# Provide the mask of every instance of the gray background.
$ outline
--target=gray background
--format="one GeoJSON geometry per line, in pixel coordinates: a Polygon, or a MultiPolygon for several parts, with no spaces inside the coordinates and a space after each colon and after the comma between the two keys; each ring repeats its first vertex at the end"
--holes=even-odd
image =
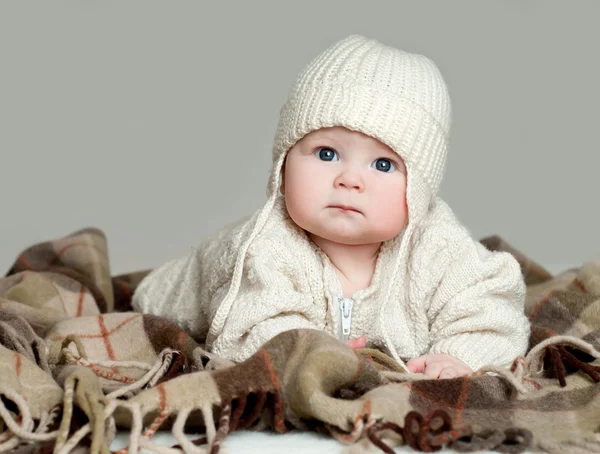
{"type": "Polygon", "coordinates": [[[437,62],[449,86],[454,112],[448,167],[441,193],[476,238],[495,233],[554,271],[600,257],[600,223],[597,206],[598,141],[600,2],[594,0],[546,1],[259,1],[213,2],[97,1],[46,2],[6,1],[0,3],[0,136],[2,213],[0,227],[0,273],[7,269],[23,247],[88,226],[100,227],[108,237],[113,273],[153,267],[182,254],[220,226],[254,211],[264,203],[272,140],[280,106],[296,74],[315,55],[336,40],[358,32],[412,52],[423,53],[437,62]]]}

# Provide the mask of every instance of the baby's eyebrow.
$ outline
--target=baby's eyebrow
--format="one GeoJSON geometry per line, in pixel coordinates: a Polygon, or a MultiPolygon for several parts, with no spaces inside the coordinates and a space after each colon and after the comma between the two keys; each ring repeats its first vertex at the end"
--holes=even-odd
{"type": "Polygon", "coordinates": [[[390,157],[390,159],[399,160],[403,161],[401,156],[393,150],[390,148],[384,148],[384,153],[390,157]]]}
{"type": "Polygon", "coordinates": [[[401,158],[397,153],[390,149],[384,148],[383,149],[373,150],[371,153],[374,155],[378,155],[382,158],[386,158],[394,160],[401,160],[401,158]]]}
{"type": "Polygon", "coordinates": [[[310,138],[310,143],[320,142],[321,143],[325,142],[332,143],[336,145],[339,145],[338,141],[333,137],[326,134],[322,134],[318,136],[314,136],[310,138]]]}
{"type": "Polygon", "coordinates": [[[318,138],[316,139],[312,139],[306,142],[306,147],[308,150],[312,150],[324,148],[329,148],[337,152],[344,152],[344,148],[342,144],[333,140],[330,140],[322,138],[318,138]]]}

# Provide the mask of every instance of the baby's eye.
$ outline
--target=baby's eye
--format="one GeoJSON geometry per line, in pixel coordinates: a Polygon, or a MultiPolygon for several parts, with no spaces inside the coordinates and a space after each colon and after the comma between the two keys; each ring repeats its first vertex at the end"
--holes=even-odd
{"type": "Polygon", "coordinates": [[[395,170],[395,165],[390,160],[383,158],[379,158],[381,159],[377,159],[373,164],[373,167],[380,171],[385,172],[389,172],[395,170]]]}
{"type": "Polygon", "coordinates": [[[339,158],[336,151],[330,148],[321,148],[315,153],[321,160],[326,161],[334,161],[339,160],[339,158]]]}

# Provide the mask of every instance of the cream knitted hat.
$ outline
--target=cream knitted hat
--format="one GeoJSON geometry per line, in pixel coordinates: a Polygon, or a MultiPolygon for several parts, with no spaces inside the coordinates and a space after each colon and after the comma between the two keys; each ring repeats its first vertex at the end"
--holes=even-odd
{"type": "MultiPolygon", "coordinates": [[[[449,136],[451,108],[447,87],[436,65],[426,57],[402,51],[358,35],[352,35],[336,43],[312,60],[298,76],[281,110],[273,146],[273,161],[268,188],[268,201],[256,215],[248,240],[241,247],[237,257],[231,284],[213,319],[207,338],[207,348],[221,332],[239,289],[244,261],[249,246],[266,224],[278,196],[283,164],[288,151],[294,144],[311,131],[326,127],[341,126],[366,134],[383,142],[402,157],[407,169],[407,201],[409,221],[403,233],[393,240],[397,259],[393,266],[393,276],[397,275],[401,257],[407,253],[410,234],[427,211],[439,188],[444,170],[449,136]]],[[[391,343],[384,329],[384,335],[394,357],[401,362],[391,343]]],[[[396,280],[392,279],[386,300],[389,304],[392,285],[396,280]]]]}
{"type": "Polygon", "coordinates": [[[444,171],[451,118],[451,106],[447,87],[436,65],[428,58],[384,45],[377,41],[358,35],[352,35],[336,43],[312,60],[298,76],[281,111],[273,151],[274,173],[271,178],[279,179],[277,162],[297,141],[310,132],[324,127],[341,126],[369,135],[386,144],[401,156],[412,172],[417,172],[427,185],[430,197],[437,193],[444,171]]]}

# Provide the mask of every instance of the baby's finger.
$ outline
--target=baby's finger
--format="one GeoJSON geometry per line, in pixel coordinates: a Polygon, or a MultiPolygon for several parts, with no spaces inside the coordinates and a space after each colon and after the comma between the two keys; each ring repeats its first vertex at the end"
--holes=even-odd
{"type": "Polygon", "coordinates": [[[443,363],[435,362],[426,365],[424,372],[423,372],[425,376],[428,376],[434,378],[439,378],[441,371],[446,367],[448,367],[443,363]]]}
{"type": "Polygon", "coordinates": [[[457,367],[456,369],[457,373],[456,377],[461,376],[468,375],[473,373],[473,369],[472,371],[469,367],[457,367]]]}
{"type": "Polygon", "coordinates": [[[450,379],[459,376],[459,374],[457,370],[452,366],[448,366],[448,367],[443,368],[440,373],[439,376],[440,379],[450,379]]]}
{"type": "Polygon", "coordinates": [[[360,337],[348,340],[347,343],[352,349],[359,349],[364,348],[366,347],[366,343],[367,341],[366,336],[360,336],[360,337]]]}
{"type": "Polygon", "coordinates": [[[407,369],[412,373],[422,373],[424,370],[426,366],[427,359],[427,355],[423,355],[423,356],[418,357],[410,360],[406,363],[407,369]]]}

